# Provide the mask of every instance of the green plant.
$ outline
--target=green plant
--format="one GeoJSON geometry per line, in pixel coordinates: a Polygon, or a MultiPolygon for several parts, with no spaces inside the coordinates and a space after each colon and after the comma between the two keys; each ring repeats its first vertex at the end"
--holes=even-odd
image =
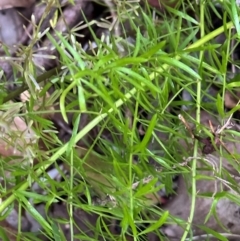
{"type": "MultiPolygon", "coordinates": [[[[146,205],[145,195],[159,190],[163,185],[156,186],[158,178],[171,192],[172,186],[171,177],[176,174],[189,173],[189,169],[178,165],[182,162],[182,156],[177,160],[174,154],[177,150],[177,138],[185,138],[177,133],[181,128],[176,116],[167,110],[187,105],[196,110],[196,122],[200,122],[200,108],[213,110],[215,105],[220,116],[224,117],[230,114],[224,112],[224,100],[220,95],[216,98],[212,97],[211,104],[202,103],[202,96],[208,96],[209,85],[214,81],[222,90],[222,97],[226,89],[230,90],[235,86],[227,82],[227,65],[231,58],[231,39],[238,41],[238,10],[225,0],[223,4],[227,11],[223,18],[223,26],[215,30],[204,29],[211,20],[208,12],[209,8],[218,11],[211,2],[201,1],[195,12],[199,12],[199,22],[186,11],[194,7],[187,1],[182,3],[184,10],[168,9],[170,15],[163,15],[160,19],[152,18],[150,11],[139,8],[137,3],[128,3],[121,1],[117,10],[120,24],[123,28],[123,36],[105,36],[100,39],[95,35],[91,24],[86,24],[98,48],[88,53],[84,51],[77,41],[76,32],[70,31],[65,36],[56,31],[56,37],[46,31],[47,36],[57,50],[60,56],[59,62],[61,67],[50,71],[35,79],[43,84],[41,92],[36,88],[37,84],[27,77],[35,74],[31,54],[27,55],[27,48],[22,50],[28,57],[29,64],[22,70],[15,69],[25,74],[16,81],[23,85],[13,93],[6,94],[2,101],[2,108],[6,108],[9,101],[26,89],[30,90],[31,98],[24,107],[28,112],[15,114],[26,117],[27,122],[33,122],[35,131],[42,139],[47,148],[46,152],[39,150],[37,145],[32,146],[35,152],[34,158],[39,162],[35,165],[9,167],[7,161],[3,161],[2,170],[10,170],[15,187],[10,190],[6,189],[8,180],[5,176],[5,187],[2,187],[4,200],[0,207],[0,213],[10,211],[15,200],[38,221],[47,235],[53,240],[64,240],[63,234],[59,231],[57,221],[48,217],[46,221],[27,200],[32,197],[36,202],[43,202],[47,213],[50,206],[59,200],[67,205],[70,217],[68,221],[70,225],[71,239],[74,239],[74,213],[77,208],[100,215],[95,228],[95,240],[102,237],[119,240],[110,233],[106,219],[116,219],[121,221],[121,238],[125,240],[125,232],[138,241],[142,235],[152,231],[156,232],[167,220],[169,213],[153,205],[146,205]],[[45,108],[56,101],[59,96],[60,109],[54,111],[61,113],[66,122],[70,122],[69,113],[73,114],[73,131],[70,140],[65,145],[58,139],[50,121],[40,116],[50,112],[45,108]],[[60,158],[69,171],[69,175],[61,173],[63,181],[59,183],[46,176],[46,169],[53,165],[60,169],[57,162],[60,158]],[[56,89],[43,110],[33,111],[40,97],[44,95],[52,85],[56,89]],[[114,205],[111,201],[107,206],[93,205],[92,195],[97,193],[103,200],[106,193],[114,198],[114,205]],[[153,135],[161,148],[166,152],[163,156],[149,152],[148,147],[153,135]],[[86,142],[86,149],[76,147],[96,126],[99,133],[94,140],[86,142]],[[165,143],[153,133],[158,130],[166,131],[173,137],[171,141],[165,143]],[[111,169],[103,170],[93,164],[87,169],[88,162],[95,160],[109,163],[111,169]],[[33,182],[37,182],[47,192],[43,195],[34,193],[30,188],[33,182]],[[163,170],[159,173],[149,167],[148,161],[150,157],[163,167],[163,170]],[[188,91],[193,98],[188,102],[176,99],[183,90],[188,91]],[[132,189],[133,184],[150,175],[154,177],[148,184],[140,184],[136,190],[132,189]],[[227,36],[223,45],[214,44],[213,40],[223,32],[227,36]],[[104,176],[104,182],[93,183],[90,174],[104,176]],[[89,122],[80,131],[78,127],[87,113],[89,122]],[[137,126],[140,122],[145,131],[145,136],[141,140],[137,126]],[[130,31],[135,44],[125,41],[130,31]],[[143,231],[138,230],[145,222],[151,224],[143,231]],[[140,110],[146,112],[150,118],[144,118],[139,114],[140,110]],[[83,203],[79,197],[80,194],[85,195],[88,202],[83,203]],[[102,135],[106,130],[110,137],[103,140],[102,135]],[[120,46],[125,49],[124,56],[119,52],[120,46]],[[131,31],[125,28],[127,18],[131,31]],[[96,147],[101,150],[101,155],[94,152],[96,147]],[[218,51],[222,56],[222,61],[218,60],[218,51]],[[43,182],[39,177],[43,175],[47,179],[43,182]],[[233,22],[226,23],[227,15],[233,22]],[[46,75],[49,79],[49,83],[44,83],[46,75]],[[139,164],[133,163],[137,156],[139,164]],[[231,29],[235,25],[236,35],[231,29]],[[214,79],[215,75],[221,80],[214,79]],[[196,38],[198,32],[200,37],[196,38]]],[[[196,187],[196,158],[191,163],[192,205],[187,227],[181,240],[185,240],[191,228],[197,192],[196,187]]],[[[82,240],[91,240],[83,233],[75,236],[82,240]]],[[[197,157],[198,144],[196,140],[192,157],[197,157]]],[[[237,107],[230,112],[237,111],[237,107]]]]}

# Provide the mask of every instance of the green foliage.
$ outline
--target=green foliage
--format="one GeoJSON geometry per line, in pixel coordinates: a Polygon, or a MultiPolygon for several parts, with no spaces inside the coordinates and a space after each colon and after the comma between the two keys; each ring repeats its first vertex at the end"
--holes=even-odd
{"type": "MultiPolygon", "coordinates": [[[[33,53],[27,47],[22,50],[28,60],[27,64],[20,68],[16,67],[16,72],[22,73],[21,77],[15,82],[23,84],[20,89],[8,95],[4,93],[1,99],[3,110],[10,108],[7,100],[12,100],[25,89],[30,90],[31,96],[22,114],[18,110],[17,115],[22,116],[29,122],[35,123],[35,131],[47,148],[46,152],[40,151],[36,145],[35,158],[39,162],[35,165],[9,167],[4,159],[1,165],[1,170],[11,170],[14,187],[1,195],[5,198],[0,207],[3,217],[15,200],[38,221],[48,236],[53,240],[65,240],[59,226],[60,220],[44,219],[27,199],[31,198],[36,203],[44,203],[46,211],[59,200],[67,205],[70,218],[62,222],[69,223],[72,236],[84,240],[93,240],[83,233],[74,233],[74,212],[77,208],[99,215],[98,223],[93,228],[89,223],[89,229],[95,230],[95,241],[100,237],[113,240],[120,240],[111,234],[106,220],[117,219],[121,224],[121,240],[125,239],[125,233],[133,236],[135,240],[140,240],[141,236],[153,231],[157,231],[164,223],[168,222],[169,214],[155,205],[149,205],[146,194],[155,193],[163,187],[168,187],[169,192],[173,192],[171,178],[174,174],[189,173],[188,167],[181,166],[183,154],[178,152],[178,139],[188,139],[183,132],[183,127],[175,115],[169,112],[169,108],[179,108],[183,105],[200,112],[200,108],[217,111],[222,118],[228,116],[224,111],[224,92],[240,86],[236,78],[227,83],[228,75],[227,65],[231,58],[230,40],[234,39],[238,42],[239,26],[239,9],[231,2],[224,1],[227,18],[233,21],[228,23],[224,19],[223,26],[210,32],[211,19],[208,15],[210,7],[214,12],[218,11],[210,1],[201,1],[195,12],[199,14],[200,22],[186,11],[192,7],[185,0],[182,8],[187,10],[169,9],[168,15],[159,13],[161,18],[153,18],[148,10],[144,10],[134,3],[128,6],[119,5],[119,21],[125,35],[133,37],[134,45],[121,36],[110,36],[99,39],[93,32],[91,24],[86,24],[98,47],[86,53],[77,41],[74,31],[64,35],[56,31],[56,37],[46,31],[45,33],[60,55],[60,68],[45,73],[49,81],[45,85],[43,76],[37,77],[32,58],[33,53]],[[69,114],[74,114],[72,135],[69,141],[64,144],[58,138],[50,120],[46,120],[42,115],[51,112],[46,109],[59,99],[60,110],[53,110],[61,113],[66,122],[70,123],[69,114]],[[38,97],[43,96],[52,85],[56,90],[38,111],[34,110],[38,97]],[[76,147],[96,126],[99,133],[87,148],[76,147]],[[64,180],[60,183],[48,177],[46,171],[51,165],[55,165],[64,180]],[[207,92],[211,83],[216,83],[222,91],[215,99],[207,92]],[[114,198],[105,205],[96,205],[92,198],[96,193],[103,200],[108,195],[114,198]],[[35,193],[30,190],[30,186],[34,181],[45,191],[45,195],[35,193]],[[183,90],[188,91],[192,97],[190,101],[177,99],[183,90]],[[162,170],[159,174],[149,163],[150,158],[162,166],[162,170]],[[226,39],[223,44],[215,44],[214,38],[225,33],[226,39]],[[89,116],[88,122],[81,131],[78,128],[85,114],[89,116]],[[164,141],[157,135],[157,131],[170,134],[169,140],[164,141]],[[57,162],[60,158],[69,171],[68,175],[63,172],[57,162]],[[145,131],[145,136],[141,139],[138,127],[139,123],[145,131]],[[153,179],[146,184],[141,180],[150,175],[154,175],[153,179]],[[150,225],[144,230],[139,232],[139,227],[147,221],[150,225]],[[156,144],[155,150],[148,149],[153,137],[156,144]],[[104,139],[101,134],[106,131],[111,134],[109,139],[104,139]],[[212,103],[203,103],[202,97],[208,97],[212,103]],[[135,190],[131,187],[136,181],[140,183],[135,190]],[[81,200],[80,195],[86,195],[86,204],[81,200]],[[140,115],[140,111],[147,113],[150,118],[140,115]],[[234,25],[236,29],[236,35],[230,30],[234,25]],[[129,20],[130,30],[125,26],[129,20]],[[101,154],[95,152],[96,148],[101,150],[101,154]],[[42,84],[42,91],[37,87],[42,84]],[[39,176],[44,176],[44,182],[39,176]],[[139,164],[134,162],[138,158],[139,164]],[[123,54],[119,49],[124,49],[123,54]]],[[[182,238],[183,241],[190,231],[197,192],[196,187],[196,179],[192,178],[192,203],[188,226],[182,238]]],[[[217,200],[229,195],[232,201],[238,203],[237,199],[229,194],[223,192],[213,203],[209,216],[215,213],[217,200]]],[[[226,240],[223,236],[204,226],[203,230],[221,240],[226,240]]],[[[192,176],[196,174],[196,159],[192,163],[192,176]]],[[[196,157],[198,147],[196,143],[192,156],[196,157]]],[[[0,233],[3,240],[8,240],[1,228],[0,233]]],[[[32,47],[37,40],[33,38],[32,47]]],[[[200,122],[198,116],[195,122],[200,122]]]]}

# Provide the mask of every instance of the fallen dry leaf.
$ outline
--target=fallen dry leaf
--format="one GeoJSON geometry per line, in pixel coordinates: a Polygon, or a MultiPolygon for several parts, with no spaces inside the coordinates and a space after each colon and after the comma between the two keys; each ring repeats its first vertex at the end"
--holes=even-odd
{"type": "Polygon", "coordinates": [[[240,98],[240,92],[238,91],[235,92],[237,93],[231,93],[230,91],[226,91],[224,97],[224,101],[225,107],[229,108],[230,109],[234,108],[238,102],[240,98]]]}
{"type": "Polygon", "coordinates": [[[26,8],[31,6],[33,6],[31,5],[35,3],[35,0],[1,0],[0,3],[0,10],[10,8],[18,7],[22,7],[26,8]]]}

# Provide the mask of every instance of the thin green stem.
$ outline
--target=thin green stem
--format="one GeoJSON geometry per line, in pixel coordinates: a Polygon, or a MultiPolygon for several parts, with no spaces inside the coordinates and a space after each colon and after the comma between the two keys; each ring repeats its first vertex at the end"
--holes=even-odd
{"type": "MultiPolygon", "coordinates": [[[[185,241],[190,231],[192,224],[194,216],[196,203],[197,190],[196,189],[196,169],[197,165],[198,147],[198,140],[195,140],[194,146],[194,150],[192,164],[192,169],[191,167],[192,173],[191,174],[192,179],[191,183],[192,183],[191,204],[190,214],[189,215],[187,225],[183,235],[181,239],[181,241],[185,241]]],[[[197,107],[196,114],[196,122],[200,124],[200,119],[201,99],[201,80],[197,80],[197,95],[196,102],[197,107]]],[[[203,39],[205,35],[204,22],[204,9],[205,5],[204,0],[200,1],[200,31],[201,39],[203,39]]],[[[203,51],[200,51],[200,62],[199,71],[201,74],[202,70],[202,65],[204,53],[203,51]]]]}
{"type": "MultiPolygon", "coordinates": [[[[21,233],[22,225],[21,219],[22,215],[22,207],[21,203],[19,203],[18,208],[18,233],[21,233]]],[[[21,240],[20,239],[20,237],[18,234],[17,239],[17,241],[21,240]]]]}
{"type": "Polygon", "coordinates": [[[73,170],[74,166],[73,161],[73,150],[71,150],[70,157],[71,161],[70,159],[70,191],[71,189],[69,200],[70,198],[69,210],[70,208],[69,212],[70,220],[70,225],[71,241],[75,240],[74,239],[74,232],[73,223],[74,225],[73,216],[73,181],[74,175],[73,170]]]}
{"type": "MultiPolygon", "coordinates": [[[[227,43],[227,47],[225,55],[225,60],[223,61],[222,62],[222,69],[225,70],[223,76],[222,94],[223,98],[222,99],[221,108],[220,106],[221,110],[220,116],[224,117],[223,116],[224,112],[225,99],[224,97],[226,92],[227,76],[227,69],[228,61],[225,61],[230,58],[229,57],[231,51],[231,47],[233,47],[234,46],[230,46],[234,43],[234,40],[231,39],[231,35],[235,35],[234,34],[233,32],[236,30],[232,30],[230,29],[228,33],[227,43]]],[[[222,169],[223,165],[223,152],[222,145],[220,145],[219,151],[220,149],[219,167],[219,175],[221,176],[222,169]]],[[[220,184],[222,191],[224,190],[224,186],[222,182],[220,184]]],[[[232,56],[233,61],[234,60],[234,56],[232,56]]],[[[221,141],[222,140],[222,136],[220,136],[221,141]]],[[[234,70],[233,68],[233,73],[235,73],[234,70]]],[[[233,64],[232,65],[233,67],[233,64]]]]}
{"type": "MultiPolygon", "coordinates": [[[[130,201],[131,219],[134,220],[134,208],[133,191],[132,186],[133,180],[131,179],[133,179],[132,175],[133,175],[132,171],[133,155],[133,151],[131,151],[129,161],[129,187],[130,196],[131,200],[130,201]]],[[[139,108],[139,103],[137,100],[136,102],[134,116],[133,121],[131,135],[131,142],[130,144],[132,148],[134,144],[134,137],[136,134],[137,119],[139,108]]],[[[137,235],[134,231],[136,231],[136,228],[133,232],[134,241],[136,241],[137,235]]],[[[139,98],[139,93],[138,91],[136,100],[140,99],[139,98]]]]}

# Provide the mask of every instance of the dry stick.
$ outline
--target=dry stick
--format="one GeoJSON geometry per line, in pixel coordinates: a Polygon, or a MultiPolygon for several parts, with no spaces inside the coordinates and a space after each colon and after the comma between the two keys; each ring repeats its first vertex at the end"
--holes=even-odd
{"type": "MultiPolygon", "coordinates": [[[[232,113],[226,122],[220,129],[216,131],[216,134],[220,135],[222,131],[223,131],[228,128],[231,124],[231,122],[230,122],[233,115],[233,113],[232,113]]],[[[220,138],[218,139],[220,143],[228,153],[229,154],[230,154],[235,161],[238,162],[237,158],[232,154],[234,153],[231,153],[221,139],[220,138]]],[[[240,100],[239,100],[236,105],[236,106],[239,105],[240,101],[240,100]]]]}
{"type": "MultiPolygon", "coordinates": [[[[84,129],[79,132],[75,138],[74,143],[76,143],[86,135],[93,128],[108,116],[108,114],[113,112],[116,108],[111,108],[105,113],[101,114],[94,119],[87,125],[86,125],[84,129]]],[[[186,50],[190,50],[199,46],[200,46],[214,38],[220,34],[226,29],[232,28],[234,26],[232,22],[228,22],[223,28],[223,26],[215,30],[209,34],[205,36],[188,47],[186,50]]],[[[64,145],[56,152],[50,157],[47,164],[37,169],[35,173],[37,177],[41,175],[45,170],[61,156],[66,152],[69,146],[67,142],[65,145],[64,145]]],[[[134,86],[127,94],[125,94],[124,100],[120,99],[115,102],[115,107],[118,108],[123,105],[126,101],[130,99],[136,94],[137,90],[134,86]]],[[[14,191],[13,189],[13,194],[8,197],[0,206],[0,215],[15,199],[14,191]]],[[[154,79],[158,76],[165,70],[169,69],[169,65],[167,63],[156,69],[156,72],[150,74],[149,79],[153,80],[154,79]]],[[[16,189],[16,191],[26,190],[28,187],[28,183],[29,182],[25,181],[21,183],[23,184],[19,184],[19,188],[16,189]]],[[[182,58],[179,56],[177,56],[173,59],[178,60],[182,58]]],[[[146,86],[143,83],[142,86],[146,86]]]]}
{"type": "MultiPolygon", "coordinates": [[[[47,80],[55,75],[58,75],[61,69],[61,66],[59,66],[57,67],[52,69],[37,77],[36,80],[37,83],[40,83],[47,80]]],[[[12,100],[18,96],[25,91],[29,89],[27,84],[26,86],[26,84],[24,85],[12,92],[8,93],[8,97],[7,95],[4,99],[3,97],[3,103],[7,102],[8,101],[12,100]]],[[[22,79],[24,78],[20,78],[20,80],[22,79]]]]}
{"type": "MultiPolygon", "coordinates": [[[[216,135],[217,133],[218,135],[222,133],[221,132],[225,130],[226,128],[227,130],[227,128],[230,124],[231,118],[232,120],[233,113],[232,113],[226,122],[220,129],[216,131],[216,135]]],[[[238,105],[240,101],[237,101],[239,102],[235,105],[237,106],[238,105]]]]}
{"type": "Polygon", "coordinates": [[[179,113],[178,118],[181,120],[179,121],[183,121],[182,122],[185,126],[187,130],[188,130],[190,134],[193,139],[195,138],[195,136],[192,132],[192,130],[187,122],[184,117],[180,114],[179,113]]]}

